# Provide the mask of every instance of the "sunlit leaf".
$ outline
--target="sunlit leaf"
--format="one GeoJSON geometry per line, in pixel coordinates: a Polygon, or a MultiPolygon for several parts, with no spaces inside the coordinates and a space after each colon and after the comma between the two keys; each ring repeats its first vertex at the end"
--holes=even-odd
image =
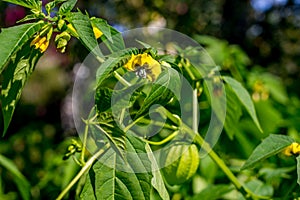
{"type": "Polygon", "coordinates": [[[40,10],[41,9],[42,1],[36,0],[2,0],[4,1],[18,5],[32,9],[40,10]]]}
{"type": "Polygon", "coordinates": [[[164,183],[161,172],[160,170],[156,170],[160,168],[158,168],[158,164],[149,144],[148,145],[147,143],[145,148],[148,155],[148,157],[151,162],[152,175],[153,175],[151,182],[152,186],[153,186],[160,196],[162,200],[169,200],[170,198],[167,190],[164,183]]]}
{"type": "Polygon", "coordinates": [[[232,78],[231,77],[223,76],[223,80],[228,84],[229,84],[232,89],[233,90],[240,101],[244,106],[248,112],[255,124],[262,133],[262,129],[258,120],[255,109],[254,105],[249,94],[245,88],[239,82],[232,78]]]}
{"type": "Polygon", "coordinates": [[[59,9],[59,13],[67,13],[72,10],[75,6],[77,2],[77,0],[68,0],[68,1],[63,3],[60,7],[59,9]]]}
{"type": "Polygon", "coordinates": [[[224,127],[227,134],[230,139],[233,139],[234,136],[237,131],[239,131],[238,127],[238,123],[240,118],[242,114],[242,111],[241,106],[236,96],[230,87],[226,86],[225,85],[226,97],[226,102],[227,106],[226,107],[226,115],[224,127]]]}
{"type": "Polygon", "coordinates": [[[2,110],[4,122],[4,127],[3,136],[6,132],[11,120],[18,101],[21,95],[22,90],[27,80],[33,71],[35,66],[41,55],[40,51],[30,47],[28,42],[22,50],[18,51],[15,57],[9,64],[7,68],[3,73],[3,79],[1,95],[2,110]]]}
{"type": "Polygon", "coordinates": [[[277,154],[280,152],[294,141],[291,137],[283,135],[279,135],[271,134],[261,142],[255,149],[241,169],[243,170],[244,169],[252,167],[259,162],[269,157],[277,154]]]}
{"type": "Polygon", "coordinates": [[[78,34],[79,38],[83,45],[95,55],[101,58],[103,58],[104,57],[98,45],[98,43],[95,37],[91,23],[88,16],[83,14],[80,12],[74,12],[70,13],[67,19],[73,26],[78,34]]]}
{"type": "Polygon", "coordinates": [[[8,28],[3,28],[1,33],[0,34],[0,74],[4,69],[11,56],[25,44],[42,26],[44,22],[37,22],[39,23],[34,23],[24,24],[8,28]]]}

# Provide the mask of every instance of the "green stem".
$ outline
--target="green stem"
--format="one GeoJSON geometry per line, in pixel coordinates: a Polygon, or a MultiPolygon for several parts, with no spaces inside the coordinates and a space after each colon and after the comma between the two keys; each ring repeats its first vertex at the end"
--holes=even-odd
{"type": "Polygon", "coordinates": [[[159,141],[160,142],[151,141],[144,139],[143,140],[148,143],[152,145],[156,145],[158,146],[164,144],[172,139],[176,136],[177,136],[179,132],[178,130],[174,132],[167,137],[163,140],[159,141]]]}
{"type": "Polygon", "coordinates": [[[92,156],[86,163],[79,172],[66,187],[59,195],[56,199],[57,200],[61,200],[69,191],[76,183],[90,168],[97,158],[101,156],[108,148],[109,147],[109,143],[105,145],[104,148],[101,149],[92,156]]]}
{"type": "Polygon", "coordinates": [[[167,128],[171,130],[175,130],[179,129],[175,126],[169,125],[165,123],[158,121],[152,121],[145,118],[143,117],[145,116],[142,116],[138,118],[134,121],[125,127],[123,131],[126,132],[131,128],[138,122],[142,122],[149,123],[151,122],[154,125],[167,128]]]}
{"type": "Polygon", "coordinates": [[[86,124],[84,134],[83,141],[82,150],[81,154],[80,161],[82,165],[85,165],[85,159],[84,159],[86,147],[88,132],[89,127],[89,123],[86,121],[85,120],[86,124]]]}
{"type": "Polygon", "coordinates": [[[114,71],[113,73],[116,79],[121,82],[124,86],[128,86],[128,87],[132,85],[122,77],[118,72],[114,71]]]}
{"type": "MultiPolygon", "coordinates": [[[[86,124],[83,138],[82,150],[80,158],[80,161],[82,165],[85,165],[85,160],[84,158],[86,149],[88,133],[89,126],[92,122],[93,124],[94,119],[98,116],[96,115],[93,116],[93,117],[87,120],[82,119],[85,124],[86,124]]],[[[90,111],[93,112],[93,111],[94,110],[90,111]]]]}

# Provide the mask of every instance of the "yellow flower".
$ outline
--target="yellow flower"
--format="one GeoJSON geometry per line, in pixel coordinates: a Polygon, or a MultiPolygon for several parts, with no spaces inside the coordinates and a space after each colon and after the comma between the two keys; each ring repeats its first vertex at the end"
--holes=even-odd
{"type": "Polygon", "coordinates": [[[295,142],[292,143],[292,144],[287,147],[284,151],[284,153],[286,156],[299,155],[300,153],[300,144],[299,144],[295,142]]]}
{"type": "Polygon", "coordinates": [[[53,31],[53,26],[52,28],[51,24],[45,24],[42,29],[35,37],[32,41],[31,40],[30,46],[34,46],[35,49],[39,49],[41,53],[45,52],[49,45],[49,42],[51,38],[53,31]]]}
{"type": "Polygon", "coordinates": [[[149,54],[145,53],[142,54],[132,55],[128,62],[124,65],[125,68],[130,71],[134,71],[136,74],[138,76],[142,78],[146,78],[153,82],[154,81],[155,81],[161,72],[161,67],[159,62],[152,58],[149,54]]]}
{"type": "Polygon", "coordinates": [[[49,45],[49,39],[48,41],[46,36],[40,37],[38,34],[32,41],[30,44],[30,46],[35,46],[35,49],[40,49],[41,54],[42,53],[45,52],[46,48],[47,49],[49,45]]]}

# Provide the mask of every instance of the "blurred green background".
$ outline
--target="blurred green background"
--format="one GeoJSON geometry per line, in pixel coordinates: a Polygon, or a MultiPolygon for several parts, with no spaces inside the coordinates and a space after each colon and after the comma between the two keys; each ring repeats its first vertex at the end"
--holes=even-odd
{"type": "MultiPolygon", "coordinates": [[[[270,133],[279,133],[289,135],[299,140],[300,121],[300,86],[299,72],[300,66],[300,0],[200,0],[196,1],[162,0],[116,0],[112,1],[100,0],[79,0],[77,5],[82,11],[87,10],[90,15],[104,18],[119,31],[123,31],[137,27],[150,26],[164,27],[178,31],[192,37],[203,45],[214,59],[217,65],[221,66],[225,74],[230,72],[247,87],[253,99],[265,133],[260,135],[248,117],[242,118],[234,136],[227,133],[222,135],[221,140],[222,144],[217,147],[222,156],[240,159],[246,159],[262,137],[270,133]]],[[[78,41],[72,39],[65,54],[61,54],[55,50],[53,43],[39,62],[35,71],[24,89],[21,100],[18,105],[8,132],[0,141],[0,154],[12,160],[30,183],[33,199],[54,199],[61,190],[78,170],[71,160],[63,161],[62,158],[71,139],[77,136],[72,119],[71,96],[74,75],[80,64],[88,53],[78,41]]],[[[24,17],[28,10],[21,7],[0,1],[0,27],[7,27],[15,25],[17,21],[24,17]]],[[[0,199],[19,199],[20,195],[11,173],[0,166],[0,199]]],[[[274,161],[278,167],[285,166],[285,162],[274,161]]]]}

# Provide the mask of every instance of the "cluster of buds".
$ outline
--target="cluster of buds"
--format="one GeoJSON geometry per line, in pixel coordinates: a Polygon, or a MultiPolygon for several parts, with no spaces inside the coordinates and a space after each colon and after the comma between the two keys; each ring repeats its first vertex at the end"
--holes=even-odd
{"type": "Polygon", "coordinates": [[[55,37],[55,43],[58,50],[62,53],[64,53],[66,49],[66,47],[68,43],[71,38],[71,35],[67,32],[65,31],[59,34],[55,37]]]}
{"type": "Polygon", "coordinates": [[[31,40],[30,46],[34,46],[35,49],[39,49],[41,53],[44,53],[47,48],[48,48],[49,44],[49,42],[51,38],[53,32],[53,28],[51,24],[47,24],[43,26],[40,32],[36,35],[32,41],[31,40]]]}
{"type": "Polygon", "coordinates": [[[255,82],[253,87],[253,91],[254,91],[252,95],[253,100],[257,102],[261,100],[267,100],[269,97],[269,91],[266,87],[263,82],[258,80],[258,81],[255,82]]]}
{"type": "MultiPolygon", "coordinates": [[[[57,30],[61,32],[61,33],[56,36],[55,39],[55,43],[58,50],[62,53],[64,53],[67,45],[72,36],[79,38],[77,37],[79,37],[77,32],[74,27],[70,23],[66,25],[66,21],[62,19],[59,19],[57,25],[57,30]]],[[[40,32],[36,35],[32,41],[31,40],[30,46],[34,46],[35,49],[39,49],[41,53],[44,53],[48,47],[53,32],[53,28],[52,24],[48,23],[42,27],[42,28],[40,32]]],[[[103,34],[92,22],[92,26],[94,34],[96,39],[100,38],[103,34]]]]}

